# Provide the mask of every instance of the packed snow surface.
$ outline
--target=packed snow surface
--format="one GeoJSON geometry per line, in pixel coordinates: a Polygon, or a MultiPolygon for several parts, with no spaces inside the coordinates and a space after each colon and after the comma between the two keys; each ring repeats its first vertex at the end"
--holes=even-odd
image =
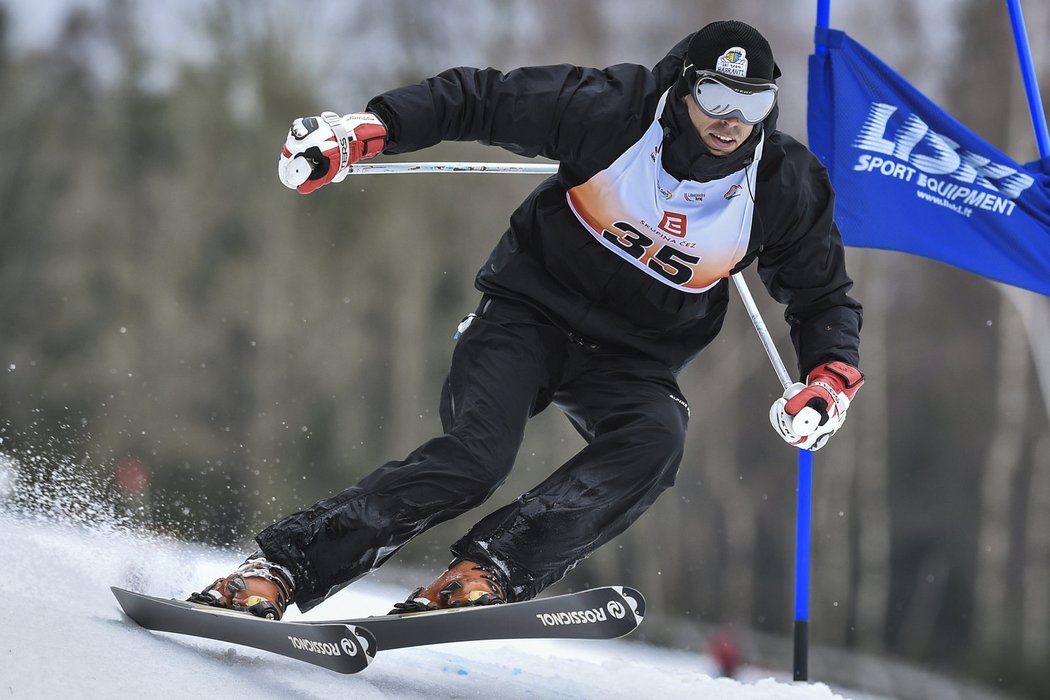
{"type": "MultiPolygon", "coordinates": [[[[712,677],[714,666],[706,657],[624,641],[531,641],[458,643],[380,652],[370,667],[358,675],[346,676],[286,658],[238,646],[141,629],[123,615],[108,587],[116,585],[160,596],[179,596],[228,571],[238,555],[164,539],[125,528],[63,523],[0,511],[0,536],[5,546],[5,570],[0,579],[0,599],[4,600],[5,622],[0,627],[0,695],[15,698],[91,698],[148,697],[154,700],[191,697],[324,698],[334,697],[419,699],[448,698],[510,699],[721,698],[732,700],[825,700],[845,697],[820,684],[797,685],[768,678],[740,681],[712,677]]],[[[288,619],[322,619],[382,614],[407,591],[365,579],[305,615],[290,611],[288,619]]]]}

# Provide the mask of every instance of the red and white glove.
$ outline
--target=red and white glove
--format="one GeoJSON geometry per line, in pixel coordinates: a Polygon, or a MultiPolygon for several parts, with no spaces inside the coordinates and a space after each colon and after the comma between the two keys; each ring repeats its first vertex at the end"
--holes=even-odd
{"type": "Polygon", "coordinates": [[[340,182],[347,176],[350,166],[359,161],[369,159],[379,154],[386,145],[387,129],[378,116],[367,112],[347,114],[341,117],[333,112],[322,112],[320,116],[299,118],[293,122],[281,152],[278,171],[280,180],[286,186],[306,195],[331,182],[340,182]]]}
{"type": "Polygon", "coordinates": [[[844,362],[835,361],[820,365],[811,371],[807,378],[808,384],[795,383],[784,391],[783,397],[774,402],[770,410],[770,420],[774,428],[786,442],[800,448],[815,451],[821,448],[843,423],[852,400],[864,381],[863,374],[856,368],[844,362]]]}

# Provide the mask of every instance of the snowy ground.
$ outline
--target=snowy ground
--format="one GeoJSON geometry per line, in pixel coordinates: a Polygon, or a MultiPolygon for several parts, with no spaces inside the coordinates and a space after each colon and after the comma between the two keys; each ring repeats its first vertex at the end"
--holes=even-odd
{"type": "MultiPolygon", "coordinates": [[[[695,653],[659,648],[632,641],[568,641],[536,640],[462,643],[380,652],[370,667],[358,675],[346,676],[286,658],[233,645],[143,630],[124,616],[108,588],[115,585],[160,596],[182,597],[237,565],[244,552],[221,551],[165,538],[115,515],[112,491],[79,465],[36,455],[21,464],[0,450],[0,539],[5,557],[0,562],[0,698],[141,698],[317,698],[394,699],[477,698],[483,700],[626,700],[654,696],[662,699],[772,700],[1004,700],[1004,696],[962,685],[923,669],[830,649],[810,649],[811,672],[819,658],[820,678],[832,678],[876,691],[865,693],[816,683],[792,684],[789,673],[743,667],[736,679],[716,678],[717,666],[711,659],[695,653]]],[[[387,565],[375,576],[354,584],[305,616],[292,609],[287,619],[349,618],[386,613],[393,601],[403,600],[410,587],[434,572],[398,571],[387,565]]],[[[122,504],[133,510],[138,500],[122,504]]]]}
{"type": "MultiPolygon", "coordinates": [[[[4,603],[4,621],[0,628],[0,696],[18,698],[211,698],[216,697],[287,698],[425,699],[442,698],[518,699],[719,698],[730,700],[823,700],[850,697],[820,684],[796,685],[753,674],[746,682],[710,678],[715,666],[705,657],[622,641],[530,641],[465,643],[383,652],[363,674],[345,676],[274,655],[233,645],[145,631],[124,617],[108,589],[114,584],[158,595],[181,595],[235,565],[236,555],[193,546],[101,522],[61,522],[52,517],[5,511],[0,493],[0,539],[4,544],[4,569],[0,576],[0,598],[4,603]]],[[[310,613],[310,618],[346,617],[382,613],[406,595],[403,589],[366,580],[352,586],[310,613]]]]}

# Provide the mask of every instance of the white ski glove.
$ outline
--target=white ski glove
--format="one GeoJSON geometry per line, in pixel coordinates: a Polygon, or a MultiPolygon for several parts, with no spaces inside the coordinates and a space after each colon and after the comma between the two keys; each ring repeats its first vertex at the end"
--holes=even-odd
{"type": "Polygon", "coordinates": [[[320,116],[298,118],[293,122],[281,152],[278,171],[280,180],[286,186],[306,195],[331,182],[340,182],[347,176],[350,166],[359,161],[369,159],[379,154],[386,145],[387,129],[376,115],[366,112],[348,114],[342,117],[333,112],[323,112],[320,116]]]}
{"type": "Polygon", "coordinates": [[[774,428],[786,442],[800,448],[815,451],[821,448],[843,423],[852,400],[864,381],[863,374],[856,368],[844,362],[836,361],[818,366],[809,373],[806,384],[796,383],[786,389],[782,397],[773,403],[770,410],[770,421],[774,428]]]}

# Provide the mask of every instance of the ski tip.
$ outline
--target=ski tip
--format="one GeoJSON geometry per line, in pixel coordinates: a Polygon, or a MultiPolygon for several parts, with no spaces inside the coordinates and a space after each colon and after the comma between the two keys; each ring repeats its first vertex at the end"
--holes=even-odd
{"type": "Polygon", "coordinates": [[[125,603],[136,595],[135,593],[126,589],[116,586],[110,586],[110,590],[122,608],[126,607],[125,603]]]}
{"type": "Polygon", "coordinates": [[[123,609],[123,602],[122,595],[126,592],[122,588],[115,586],[110,586],[110,591],[114,596],[119,606],[123,609]]]}

